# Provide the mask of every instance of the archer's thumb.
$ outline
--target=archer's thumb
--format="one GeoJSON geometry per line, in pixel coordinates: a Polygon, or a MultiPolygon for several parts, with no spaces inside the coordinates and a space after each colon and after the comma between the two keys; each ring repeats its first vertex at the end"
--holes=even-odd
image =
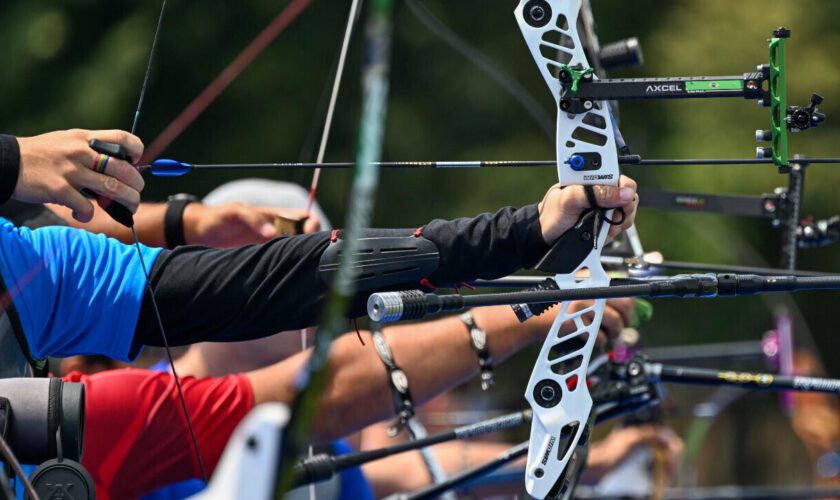
{"type": "Polygon", "coordinates": [[[605,208],[615,208],[622,207],[633,201],[636,194],[635,188],[630,186],[595,186],[594,189],[599,206],[605,208]]]}

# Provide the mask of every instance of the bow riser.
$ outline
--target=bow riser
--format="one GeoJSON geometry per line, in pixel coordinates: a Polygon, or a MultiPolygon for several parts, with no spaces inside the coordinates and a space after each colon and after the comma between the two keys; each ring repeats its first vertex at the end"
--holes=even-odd
{"type": "Polygon", "coordinates": [[[577,114],[570,114],[559,110],[562,88],[558,75],[563,65],[574,67],[591,68],[579,31],[579,25],[583,12],[581,0],[523,0],[515,11],[516,18],[531,53],[558,106],[557,135],[556,146],[559,178],[561,185],[592,185],[617,184],[620,176],[617,150],[614,133],[614,121],[608,104],[603,102],[592,102],[592,107],[589,111],[577,114]],[[573,167],[571,162],[574,156],[583,160],[583,165],[573,167]],[[535,19],[542,12],[543,18],[535,19]]]}
{"type": "MultiPolygon", "coordinates": [[[[597,299],[591,307],[572,313],[568,309],[570,302],[564,303],[543,345],[526,390],[525,397],[533,411],[533,417],[525,482],[528,493],[537,498],[546,498],[560,480],[575,480],[565,474],[580,440],[592,430],[586,427],[593,407],[593,401],[586,383],[586,374],[600,326],[606,301],[597,299]],[[574,332],[567,334],[561,333],[561,327],[569,320],[576,326],[574,332]],[[569,440],[568,431],[574,431],[574,436],[569,440]]],[[[608,284],[610,279],[598,264],[588,269],[599,277],[579,283],[557,283],[562,288],[608,284]]],[[[591,264],[591,255],[586,263],[591,264]]]]}
{"type": "MultiPolygon", "coordinates": [[[[525,481],[528,493],[534,497],[561,496],[572,491],[581,457],[574,454],[588,439],[593,402],[586,381],[588,366],[600,327],[606,300],[598,300],[590,307],[571,314],[568,302],[563,304],[542,348],[527,387],[525,397],[534,411],[525,481]],[[561,327],[568,322],[574,324],[574,332],[561,334],[561,327]]],[[[586,28],[583,0],[522,0],[514,13],[532,55],[558,106],[557,135],[557,165],[561,186],[605,184],[617,184],[620,176],[613,121],[608,102],[592,102],[586,111],[573,115],[560,109],[562,86],[558,76],[563,65],[584,70],[592,67],[588,60],[580,30],[586,28]]],[[[609,224],[601,224],[592,250],[573,273],[556,275],[555,279],[561,289],[609,285],[609,279],[600,262],[600,254],[607,238],[609,224]],[[578,279],[580,271],[588,272],[588,278],[578,279]]],[[[612,218],[611,210],[604,215],[612,218]]]]}

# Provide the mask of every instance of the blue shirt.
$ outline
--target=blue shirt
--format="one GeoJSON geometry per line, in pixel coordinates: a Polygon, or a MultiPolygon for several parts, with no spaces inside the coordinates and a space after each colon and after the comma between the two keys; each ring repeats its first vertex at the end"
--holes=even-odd
{"type": "MultiPolygon", "coordinates": [[[[0,272],[18,313],[31,353],[38,359],[76,355],[97,354],[128,362],[139,353],[130,351],[145,287],[145,278],[136,249],[111,238],[68,227],[46,227],[33,230],[25,227],[16,227],[6,219],[0,217],[0,272]]],[[[162,250],[141,245],[141,251],[147,270],[151,268],[162,250]]]]}

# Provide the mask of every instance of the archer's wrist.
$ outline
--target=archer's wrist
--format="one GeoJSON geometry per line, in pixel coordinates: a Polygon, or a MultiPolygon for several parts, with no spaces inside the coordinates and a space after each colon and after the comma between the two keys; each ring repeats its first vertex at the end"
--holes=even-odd
{"type": "Polygon", "coordinates": [[[432,221],[422,228],[422,236],[435,244],[440,251],[440,264],[437,270],[427,278],[438,287],[476,279],[493,279],[511,274],[521,269],[534,267],[550,248],[542,238],[537,205],[533,204],[517,209],[509,207],[501,209],[494,213],[485,213],[472,218],[432,221]]]}
{"type": "Polygon", "coordinates": [[[181,245],[198,244],[198,228],[203,214],[207,207],[197,202],[196,198],[189,195],[175,195],[168,200],[164,221],[164,231],[166,247],[171,249],[181,245]]]}

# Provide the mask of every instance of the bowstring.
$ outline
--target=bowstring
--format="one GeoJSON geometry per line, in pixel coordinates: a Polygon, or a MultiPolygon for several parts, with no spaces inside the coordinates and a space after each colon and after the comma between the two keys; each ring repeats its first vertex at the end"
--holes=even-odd
{"type": "Polygon", "coordinates": [[[353,181],[349,190],[346,228],[342,239],[346,244],[336,278],[332,284],[325,299],[323,318],[313,351],[304,368],[300,371],[296,382],[297,394],[292,406],[291,419],[284,432],[275,490],[279,497],[294,484],[292,461],[297,459],[303,440],[308,444],[321,390],[326,386],[330,346],[335,337],[344,330],[342,325],[350,308],[350,302],[355,292],[357,270],[354,265],[359,243],[359,235],[368,224],[372,214],[374,197],[378,183],[378,162],[381,155],[389,87],[390,54],[392,41],[391,20],[393,0],[376,0],[371,2],[366,27],[366,44],[367,54],[362,69],[363,94],[360,128],[353,181]]]}
{"type": "MultiPolygon", "coordinates": [[[[346,64],[346,59],[355,24],[358,17],[359,8],[361,4],[361,0],[353,0],[350,8],[350,12],[344,34],[337,67],[323,129],[316,161],[320,165],[324,160],[332,126],[336,104],[341,85],[343,74],[346,64]]],[[[319,167],[315,169],[310,186],[309,196],[306,213],[306,217],[310,216],[320,178],[321,168],[319,167]]]]}
{"type": "MultiPolygon", "coordinates": [[[[167,357],[168,362],[176,387],[180,403],[185,419],[202,478],[206,483],[208,478],[200,450],[184,396],[180,380],[176,370],[168,339],[152,286],[150,274],[145,262],[138,234],[134,225],[130,227],[134,244],[145,279],[147,291],[152,303],[153,309],[167,357]]],[[[142,85],[130,132],[134,136],[138,125],[148,86],[166,9],[167,0],[162,0],[160,11],[150,50],[142,85]]]]}
{"type": "MultiPolygon", "coordinates": [[[[322,164],[324,160],[332,126],[336,104],[339,95],[349,47],[358,15],[361,0],[353,0],[351,4],[348,18],[341,44],[340,51],[325,118],[316,159],[316,164],[322,164]]],[[[314,172],[310,187],[305,218],[310,217],[320,177],[321,168],[317,167],[314,172]]],[[[300,329],[301,347],[301,353],[308,349],[307,335],[307,329],[300,329]]],[[[310,500],[315,500],[316,496],[315,483],[309,483],[308,490],[310,500]]],[[[310,458],[314,455],[314,449],[311,443],[308,447],[308,454],[310,458]]]]}

